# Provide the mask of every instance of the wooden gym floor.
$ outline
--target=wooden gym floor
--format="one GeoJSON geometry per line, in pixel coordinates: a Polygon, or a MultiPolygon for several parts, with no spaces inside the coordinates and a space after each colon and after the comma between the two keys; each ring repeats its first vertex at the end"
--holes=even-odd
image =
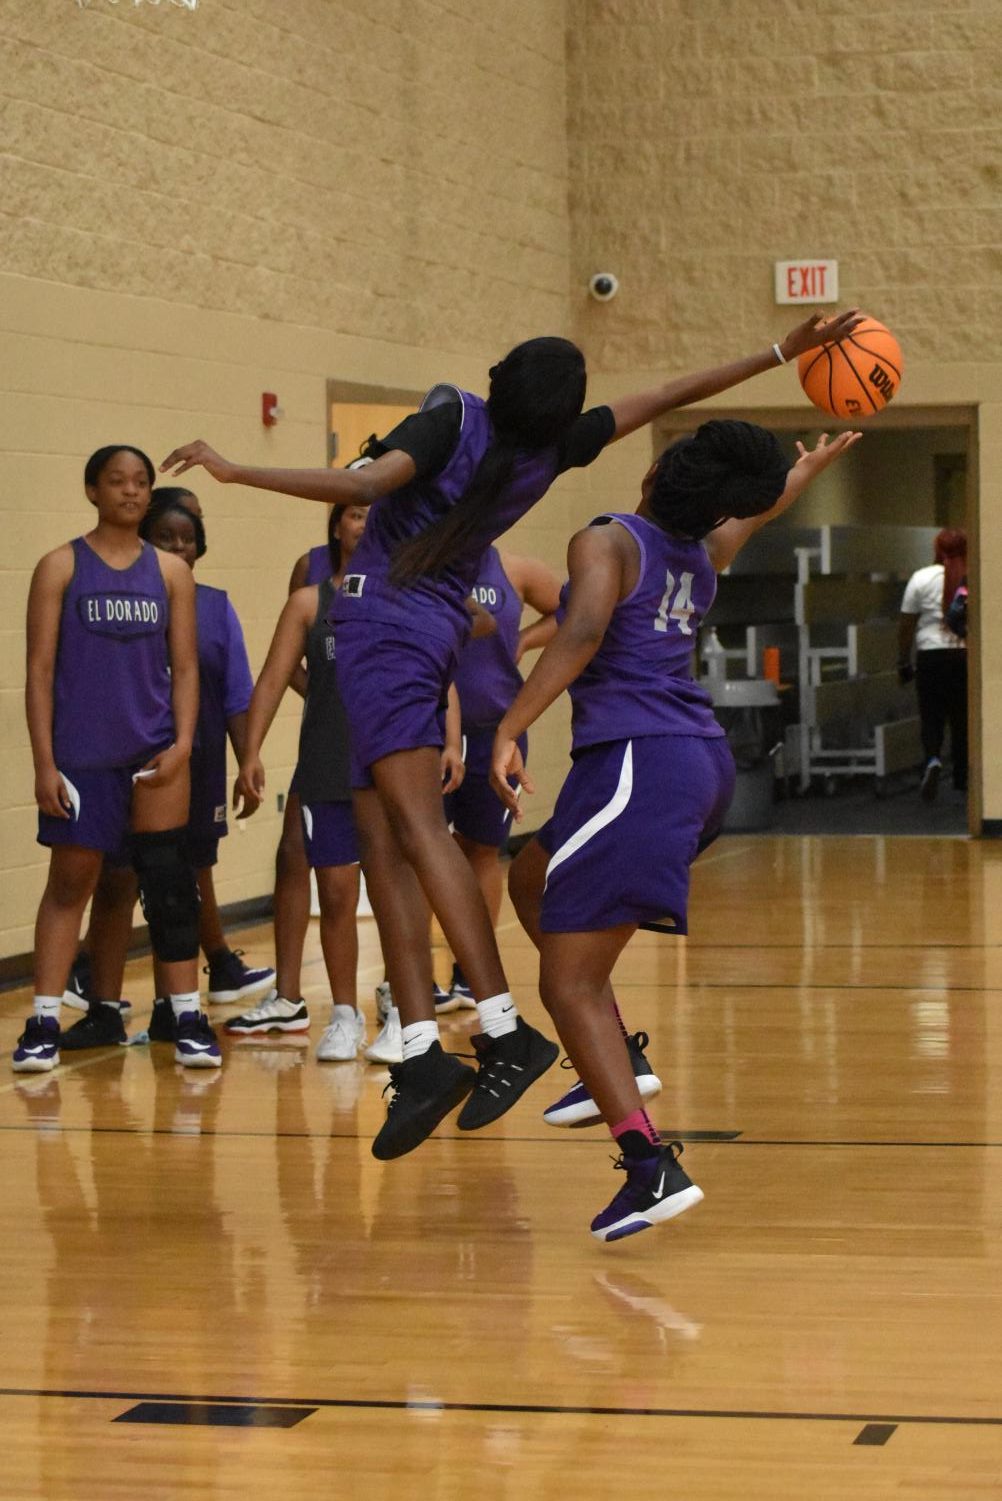
{"type": "MultiPolygon", "coordinates": [[[[310,936],[307,998],[317,1002],[309,1048],[296,1041],[234,1043],[218,1075],[184,1073],[162,1045],[74,1055],[51,1077],[0,1076],[5,1274],[0,1284],[0,1494],[4,1501],[314,1497],[500,1501],[679,1497],[686,1501],[962,1501],[1002,1496],[1002,847],[961,839],[727,837],[696,868],[688,942],[638,934],[617,975],[627,1021],[646,1030],[665,1088],[654,1118],[687,1142],[685,1161],[707,1201],[674,1223],[607,1247],[588,1236],[588,1220],[619,1185],[602,1131],[555,1132],[539,1116],[571,1077],[554,1069],[498,1127],[463,1138],[448,1121],[415,1155],[381,1166],[369,1154],[387,1074],[367,1064],[318,1065],[311,1054],[327,1011],[318,943],[310,936]]],[[[506,909],[500,937],[516,996],[535,1020],[534,957],[506,909]]],[[[9,1052],[28,1002],[24,991],[0,997],[0,1044],[9,1052]]],[[[362,993],[367,1013],[380,968],[371,920],[363,923],[362,993]]],[[[127,975],[138,1029],[150,994],[147,962],[127,975]]],[[[270,953],[267,929],[239,935],[255,959],[270,953]]],[[[446,1044],[461,1049],[471,1023],[445,1020],[446,1044]]]]}

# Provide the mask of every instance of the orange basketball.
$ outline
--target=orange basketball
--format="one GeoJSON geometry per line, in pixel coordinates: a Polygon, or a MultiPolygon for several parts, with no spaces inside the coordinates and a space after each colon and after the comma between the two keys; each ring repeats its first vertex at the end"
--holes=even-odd
{"type": "Polygon", "coordinates": [[[881,410],[893,399],[900,385],[903,367],[900,346],[891,332],[882,323],[867,317],[853,332],[837,343],[824,344],[801,355],[798,360],[798,373],[804,391],[814,405],[833,416],[859,420],[881,410]]]}

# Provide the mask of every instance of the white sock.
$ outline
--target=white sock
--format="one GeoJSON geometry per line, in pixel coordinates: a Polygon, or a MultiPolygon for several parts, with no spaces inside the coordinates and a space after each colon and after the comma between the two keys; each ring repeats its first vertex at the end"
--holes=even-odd
{"type": "Polygon", "coordinates": [[[438,1023],[435,1019],[413,1023],[402,1028],[403,1056],[404,1061],[421,1056],[431,1048],[432,1044],[439,1041],[438,1023]]]}
{"type": "Polygon", "coordinates": [[[109,1007],[117,1011],[119,1010],[119,1003],[116,1001],[102,1001],[101,1004],[109,1007]]]}
{"type": "Polygon", "coordinates": [[[35,1017],[40,1019],[46,1017],[59,1021],[62,997],[54,997],[36,994],[33,998],[33,1013],[35,1017]]]}
{"type": "Polygon", "coordinates": [[[518,1018],[518,1013],[510,993],[506,992],[476,1003],[480,1024],[485,1034],[492,1037],[500,1037],[515,1032],[518,1018]]]}
{"type": "Polygon", "coordinates": [[[169,997],[171,1005],[175,1018],[179,1018],[184,1013],[200,1010],[200,997],[198,991],[192,993],[172,994],[169,997]]]}
{"type": "Polygon", "coordinates": [[[332,1006],[331,1017],[331,1025],[335,1024],[339,1020],[352,1025],[356,1020],[358,1012],[355,1007],[345,1004],[334,1003],[332,1006]]]}

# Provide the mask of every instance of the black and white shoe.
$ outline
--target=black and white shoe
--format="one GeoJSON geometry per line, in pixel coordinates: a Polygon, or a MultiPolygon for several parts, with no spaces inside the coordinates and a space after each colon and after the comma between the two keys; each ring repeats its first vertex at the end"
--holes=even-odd
{"type": "Polygon", "coordinates": [[[108,1005],[98,1000],[92,1000],[85,1015],[67,1029],[61,1032],[60,1047],[62,1051],[83,1050],[96,1047],[121,1045],[128,1041],[120,1010],[117,1005],[108,1005]]]}
{"type": "Polygon", "coordinates": [[[620,1157],[614,1164],[617,1170],[626,1171],[627,1181],[607,1207],[591,1221],[591,1232],[599,1240],[612,1241],[632,1235],[677,1216],[702,1201],[704,1195],[680,1167],[678,1160],[684,1149],[681,1142],[675,1141],[652,1153],[650,1157],[632,1158],[620,1157]]]}
{"type": "Polygon", "coordinates": [[[309,1031],[310,1018],[304,999],[290,1000],[272,993],[254,1008],[225,1022],[224,1029],[227,1033],[239,1035],[265,1034],[270,1032],[289,1033],[309,1031]]]}
{"type": "Polygon", "coordinates": [[[378,1160],[390,1160],[406,1154],[421,1144],[444,1118],[469,1095],[478,1075],[453,1055],[443,1052],[440,1042],[435,1041],[425,1053],[414,1058],[390,1065],[390,1084],[386,1087],[393,1090],[384,1124],[373,1142],[372,1153],[378,1160]]]}
{"type": "MultiPolygon", "coordinates": [[[[547,1124],[560,1127],[583,1127],[601,1123],[601,1113],[585,1085],[580,1081],[543,1112],[543,1119],[547,1124]]],[[[650,1040],[647,1032],[640,1031],[627,1038],[627,1047],[634,1074],[641,1097],[646,1100],[659,1094],[663,1085],[645,1056],[650,1040]]],[[[573,1067],[569,1059],[563,1059],[560,1067],[573,1067]]]]}
{"type": "Polygon", "coordinates": [[[514,1031],[497,1038],[482,1033],[471,1038],[477,1056],[478,1070],[473,1093],[458,1117],[457,1124],[462,1131],[478,1129],[502,1117],[521,1097],[533,1082],[552,1066],[559,1055],[559,1047],[519,1017],[514,1031]]]}

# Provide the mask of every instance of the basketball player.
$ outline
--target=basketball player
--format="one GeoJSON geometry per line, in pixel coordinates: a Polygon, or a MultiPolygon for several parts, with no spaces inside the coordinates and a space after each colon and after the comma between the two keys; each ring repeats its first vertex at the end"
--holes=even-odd
{"type": "Polygon", "coordinates": [[[474,874],[451,838],[442,812],[439,770],[446,688],[470,629],[466,602],[487,547],[541,499],[561,471],[591,463],[607,443],[631,433],[670,409],[708,397],[851,330],[859,316],[851,311],[825,326],[813,315],[791,332],[779,346],[583,413],[585,366],[580,350],[563,338],[534,339],[518,346],[491,369],[488,399],[444,385],[433,389],[418,412],[368,448],[375,461],[363,471],[255,469],[228,462],[201,441],[174,450],[161,467],[179,474],[200,463],[216,478],[326,502],[373,502],[365,535],[335,601],[339,683],[351,731],[354,802],[368,889],[403,1026],[404,1058],[391,1075],[395,1092],[372,1152],[384,1160],[412,1151],[471,1092],[457,1123],[465,1130],[499,1119],[556,1059],[557,1048],[519,1016],[504,976],[490,918],[474,874]],[[476,1040],[478,1074],[441,1050],[433,1002],[427,903],[431,906],[476,998],[482,1033],[476,1040]]]}
{"type": "MultiPolygon", "coordinates": [[[[35,769],[35,794],[39,809],[39,842],[50,847],[50,868],[36,923],[34,1007],[12,1059],[15,1072],[49,1072],[60,1062],[60,1006],[78,942],[83,911],[95,887],[105,855],[131,854],[154,950],[161,963],[177,1024],[175,1059],[186,1067],[218,1067],[221,1060],[216,1038],[198,1005],[198,891],[185,840],[189,803],[189,765],[198,707],[198,675],[194,583],[185,563],[144,543],[137,532],[150,500],[154,469],[146,455],[129,445],[114,444],[96,451],[84,466],[85,491],[99,518],[93,530],[45,555],[35,569],[29,595],[27,629],[27,718],[35,769]]],[[[118,1007],[122,975],[110,976],[95,955],[95,982],[124,1039],[118,1007]]]]}
{"type": "MultiPolygon", "coordinates": [[[[493,545],[484,556],[472,597],[497,622],[494,633],[468,642],[460,654],[455,681],[460,700],[466,774],[461,787],[446,799],[446,816],[453,828],[453,836],[475,874],[493,925],[497,925],[503,893],[503,876],[499,855],[508,838],[510,815],[492,791],[489,780],[490,758],[496,726],[523,682],[517,665],[524,651],[542,646],[556,628],[555,613],[559,604],[560,581],[550,568],[537,559],[499,552],[493,545]],[[521,616],[526,603],[539,617],[521,631],[521,616]]],[[[473,993],[458,961],[454,961],[450,990],[450,1009],[477,1007],[473,993]]],[[[520,746],[525,761],[528,746],[520,746]]]]}
{"type": "Polygon", "coordinates": [[[524,927],[540,951],[540,993],[598,1118],[607,1122],[621,1150],[627,1182],[590,1227],[599,1240],[619,1239],[679,1214],[703,1197],[678,1164],[681,1143],[664,1144],[645,1110],[609,979],[617,958],[639,926],[685,934],[690,863],[719,833],[735,784],[734,762],[707,692],[691,678],[695,632],[715,597],[715,578],[756,530],[788,509],[812,478],[858,441],[858,432],[822,439],[790,469],[773,434],[747,423],[711,421],[671,446],[645,475],[637,514],[604,514],[571,539],[559,628],[498,727],[492,762],[492,784],[511,812],[522,816],[509,778],[532,790],[522,765],[519,737],[567,687],[572,698],[572,765],[551,818],[515,859],[508,887],[524,927]]]}

